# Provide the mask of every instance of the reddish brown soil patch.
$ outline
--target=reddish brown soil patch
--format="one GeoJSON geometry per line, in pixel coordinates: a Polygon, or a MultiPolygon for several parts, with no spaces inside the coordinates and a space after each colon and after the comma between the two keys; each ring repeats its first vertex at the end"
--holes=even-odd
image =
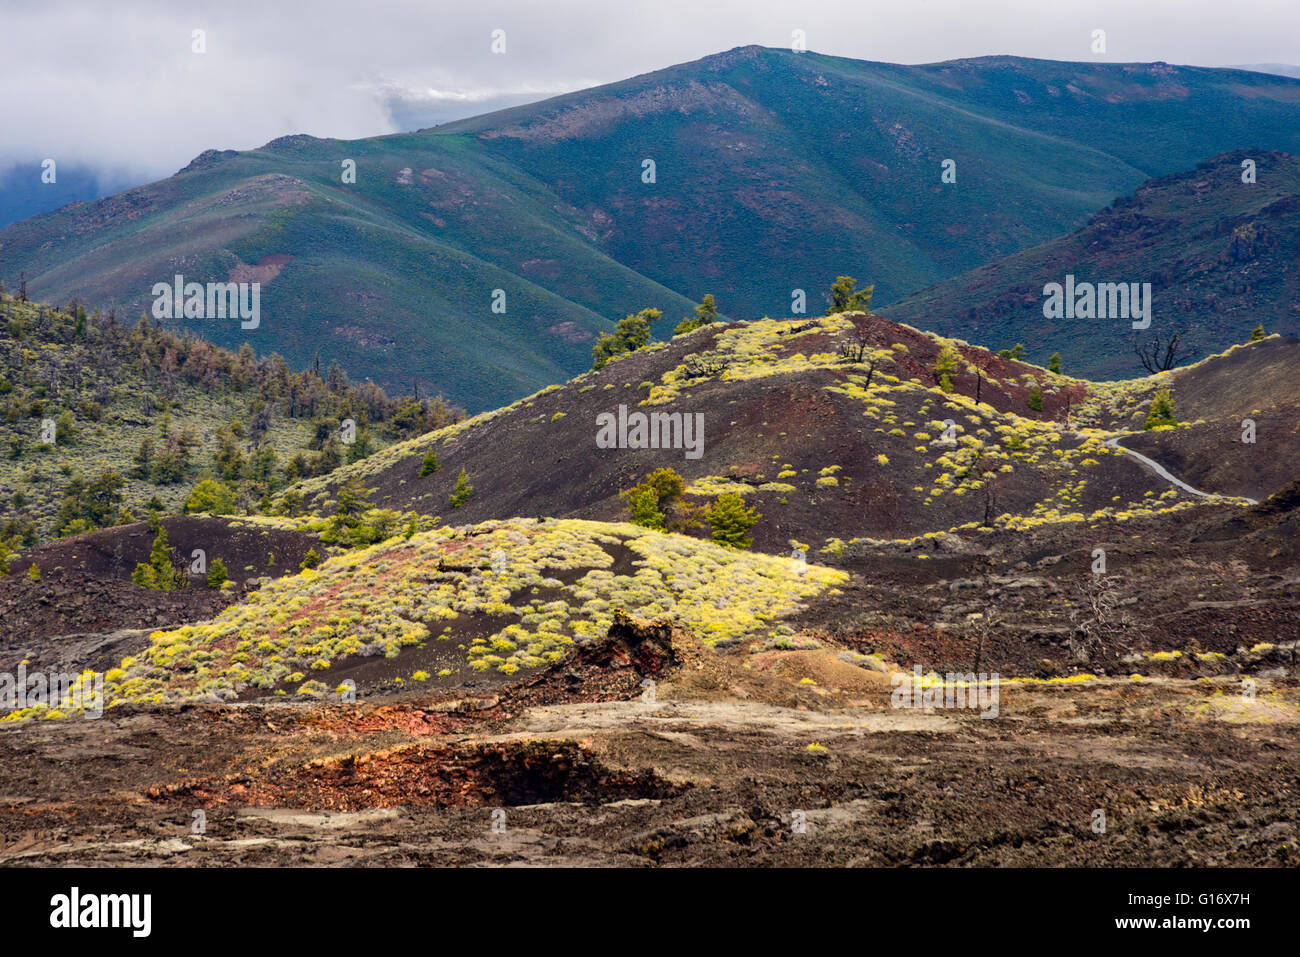
{"type": "Polygon", "coordinates": [[[450,807],[533,805],[558,801],[596,803],[632,798],[665,798],[681,791],[682,787],[669,784],[652,771],[611,770],[571,742],[505,742],[446,747],[411,746],[368,755],[350,755],[318,761],[284,775],[261,779],[243,776],[221,781],[192,782],[149,790],[149,799],[206,806],[269,806],[337,810],[355,810],[403,805],[450,807]]]}
{"type": "Polygon", "coordinates": [[[277,278],[284,266],[288,264],[294,257],[288,254],[275,254],[270,256],[262,257],[256,265],[239,263],[232,267],[229,274],[229,281],[237,283],[247,282],[268,283],[277,278]]]}

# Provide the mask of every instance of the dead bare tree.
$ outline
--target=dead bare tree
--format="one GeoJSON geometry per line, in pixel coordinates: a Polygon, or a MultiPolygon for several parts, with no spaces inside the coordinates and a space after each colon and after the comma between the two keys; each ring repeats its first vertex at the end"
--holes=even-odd
{"type": "Polygon", "coordinates": [[[855,363],[859,363],[863,361],[872,344],[869,338],[860,330],[855,328],[852,332],[842,337],[838,349],[838,354],[843,361],[855,363]]]}
{"type": "Polygon", "coordinates": [[[994,604],[990,603],[985,606],[984,612],[969,617],[975,629],[977,641],[973,671],[976,675],[980,674],[986,645],[994,630],[999,623],[999,610],[994,604]]]}
{"type": "Polygon", "coordinates": [[[998,505],[998,472],[991,469],[985,472],[983,483],[984,505],[983,527],[992,527],[998,505]]]}
{"type": "Polygon", "coordinates": [[[880,366],[882,358],[879,352],[873,351],[873,344],[868,336],[860,330],[856,330],[851,334],[845,337],[838,346],[838,355],[842,361],[855,364],[865,364],[867,372],[864,388],[869,390],[876,370],[880,366]]]}
{"type": "Polygon", "coordinates": [[[1072,654],[1082,663],[1088,663],[1102,658],[1108,653],[1118,652],[1117,638],[1133,626],[1133,621],[1119,609],[1120,599],[1119,589],[1120,579],[1116,576],[1101,576],[1093,575],[1079,589],[1080,602],[1071,612],[1071,618],[1075,623],[1075,629],[1068,642],[1072,654]]]}
{"type": "Polygon", "coordinates": [[[1133,336],[1133,349],[1144,369],[1151,374],[1172,369],[1180,361],[1184,361],[1188,356],[1184,354],[1183,331],[1178,331],[1170,334],[1167,339],[1156,333],[1145,339],[1137,335],[1133,336]]]}

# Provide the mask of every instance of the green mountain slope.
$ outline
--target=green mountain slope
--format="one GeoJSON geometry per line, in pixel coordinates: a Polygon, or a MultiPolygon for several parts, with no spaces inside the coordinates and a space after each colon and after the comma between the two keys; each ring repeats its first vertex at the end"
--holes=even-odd
{"type": "Polygon", "coordinates": [[[1025,343],[1034,359],[1045,363],[1052,351],[1061,353],[1068,371],[1094,377],[1119,377],[1142,371],[1131,343],[1132,324],[1121,319],[1045,319],[1043,287],[1073,274],[1078,282],[1151,282],[1153,299],[1151,334],[1184,333],[1185,342],[1202,355],[1245,340],[1258,323],[1271,333],[1300,334],[1300,160],[1286,153],[1241,150],[1216,157],[1193,170],[1147,181],[1130,197],[1119,200],[1072,233],[927,288],[881,309],[887,317],[951,335],[959,334],[992,343],[1025,343]],[[1250,158],[1256,163],[1256,183],[1242,183],[1242,162],[1250,158]]]}
{"type": "Polygon", "coordinates": [[[490,408],[587,367],[593,337],[625,313],[653,304],[673,322],[707,291],[729,317],[788,314],[793,289],[807,290],[810,312],[821,311],[820,291],[845,270],[877,282],[877,304],[1061,234],[1148,177],[1190,167],[1208,156],[1242,146],[1300,151],[1300,81],[1250,72],[1168,66],[1064,63],[1000,57],[903,67],[747,46],[629,80],[424,131],[350,142],[291,136],[243,153],[208,152],[170,179],[93,203],[70,206],[0,230],[0,273],[12,284],[25,272],[32,296],[59,302],[76,295],[134,314],[150,306],[152,285],[182,272],[188,280],[261,280],[263,324],[247,333],[228,320],[188,320],[188,326],[225,347],[247,340],[300,366],[320,352],[357,375],[409,390],[413,379],[436,381],[452,399],[474,410],[490,408]],[[957,162],[957,183],[939,181],[944,159],[957,162]],[[356,160],[356,184],[342,183],[342,162],[356,160]],[[506,313],[492,312],[493,290],[506,292],[506,313]],[[655,182],[643,182],[644,160],[655,161],[655,182]]]}

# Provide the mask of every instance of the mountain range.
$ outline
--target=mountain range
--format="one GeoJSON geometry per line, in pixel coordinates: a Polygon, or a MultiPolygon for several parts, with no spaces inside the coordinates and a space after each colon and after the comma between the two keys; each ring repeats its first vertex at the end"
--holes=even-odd
{"type": "Polygon", "coordinates": [[[1033,357],[1044,364],[1055,351],[1077,375],[1122,378],[1141,370],[1131,342],[1133,326],[1119,319],[1044,318],[1044,287],[1072,276],[1077,283],[1152,283],[1151,336],[1182,335],[1184,357],[1212,352],[1247,339],[1256,325],[1289,336],[1300,332],[1300,158],[1286,153],[1239,150],[1210,159],[1192,170],[1146,181],[1130,196],[1119,199],[1071,233],[926,288],[882,309],[891,319],[982,342],[1026,345],[1033,357]],[[1253,182],[1243,182],[1244,164],[1253,164],[1253,182]]]}
{"type": "Polygon", "coordinates": [[[906,67],[757,47],[745,47],[627,80],[413,133],[349,142],[288,135],[254,151],[207,151],[173,177],[93,202],[74,204],[0,229],[0,273],[12,287],[25,274],[31,297],[59,303],[76,297],[131,315],[151,309],[153,285],[183,274],[187,281],[260,281],[263,321],[255,331],[213,318],[181,321],[219,345],[280,352],[293,365],[336,360],[353,375],[406,391],[435,389],[474,412],[491,408],[587,368],[593,339],[626,313],[657,306],[671,325],[707,292],[728,319],[790,314],[801,289],[810,315],[824,311],[823,291],[842,272],[875,284],[877,305],[1065,234],[1150,177],[1176,173],[1233,148],[1300,152],[1300,81],[1264,73],[1151,64],[1066,63],[999,56],[906,67]],[[344,182],[349,160],[355,164],[355,183],[344,182]],[[944,160],[957,177],[943,183],[944,160]]]}

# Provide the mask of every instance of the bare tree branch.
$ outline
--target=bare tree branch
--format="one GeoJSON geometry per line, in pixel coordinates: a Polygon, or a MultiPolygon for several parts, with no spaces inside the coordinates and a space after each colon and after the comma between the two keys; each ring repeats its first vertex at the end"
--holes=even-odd
{"type": "Polygon", "coordinates": [[[1133,349],[1144,369],[1151,374],[1169,370],[1188,357],[1183,350],[1183,332],[1179,331],[1171,334],[1166,341],[1158,332],[1145,340],[1135,334],[1133,338],[1133,349]]]}

